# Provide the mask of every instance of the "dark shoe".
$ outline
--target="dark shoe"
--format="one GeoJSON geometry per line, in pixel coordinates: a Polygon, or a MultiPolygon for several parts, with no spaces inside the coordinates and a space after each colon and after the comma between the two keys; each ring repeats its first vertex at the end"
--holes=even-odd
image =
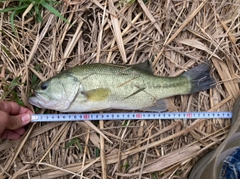
{"type": "Polygon", "coordinates": [[[189,176],[189,179],[236,179],[240,178],[240,97],[238,97],[234,106],[233,113],[233,115],[231,123],[231,128],[225,140],[219,145],[217,149],[214,150],[207,154],[199,160],[193,168],[189,176]]]}

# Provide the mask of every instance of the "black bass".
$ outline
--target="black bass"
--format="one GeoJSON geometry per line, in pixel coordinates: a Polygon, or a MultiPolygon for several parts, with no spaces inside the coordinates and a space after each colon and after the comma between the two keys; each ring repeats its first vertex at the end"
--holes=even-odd
{"type": "Polygon", "coordinates": [[[114,109],[153,111],[163,111],[167,109],[166,101],[162,99],[172,96],[190,94],[204,90],[207,90],[215,86],[215,82],[213,78],[210,77],[210,68],[208,64],[201,64],[191,69],[176,77],[164,77],[154,76],[150,69],[146,67],[146,63],[131,66],[108,64],[91,64],[81,65],[64,71],[54,76],[37,86],[34,92],[34,96],[29,98],[30,103],[40,108],[51,109],[63,112],[83,112],[114,109]]]}

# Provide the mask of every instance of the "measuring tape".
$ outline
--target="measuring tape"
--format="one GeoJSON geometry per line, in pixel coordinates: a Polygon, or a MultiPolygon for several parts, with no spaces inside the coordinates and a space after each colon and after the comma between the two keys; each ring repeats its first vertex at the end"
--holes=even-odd
{"type": "Polygon", "coordinates": [[[136,120],[140,119],[141,120],[162,119],[195,119],[199,118],[203,119],[222,118],[232,118],[232,112],[163,112],[159,113],[143,112],[140,112],[136,113],[99,113],[71,114],[32,114],[31,117],[31,122],[61,122],[72,121],[97,120],[136,120]]]}

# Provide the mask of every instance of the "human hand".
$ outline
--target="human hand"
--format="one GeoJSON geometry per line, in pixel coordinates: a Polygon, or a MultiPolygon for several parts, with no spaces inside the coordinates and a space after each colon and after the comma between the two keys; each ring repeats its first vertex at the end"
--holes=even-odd
{"type": "Polygon", "coordinates": [[[27,108],[20,106],[17,103],[13,102],[0,101],[0,138],[7,139],[18,139],[22,135],[25,133],[25,129],[23,127],[31,121],[31,117],[30,114],[32,114],[32,111],[27,108]]]}

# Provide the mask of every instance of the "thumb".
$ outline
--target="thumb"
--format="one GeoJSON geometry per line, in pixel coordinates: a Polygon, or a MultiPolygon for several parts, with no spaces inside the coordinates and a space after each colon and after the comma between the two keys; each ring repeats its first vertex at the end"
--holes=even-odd
{"type": "Polygon", "coordinates": [[[15,130],[20,128],[24,126],[30,122],[31,118],[30,114],[22,114],[24,115],[14,116],[10,116],[9,114],[9,117],[7,121],[6,122],[5,127],[6,129],[15,130]]]}

